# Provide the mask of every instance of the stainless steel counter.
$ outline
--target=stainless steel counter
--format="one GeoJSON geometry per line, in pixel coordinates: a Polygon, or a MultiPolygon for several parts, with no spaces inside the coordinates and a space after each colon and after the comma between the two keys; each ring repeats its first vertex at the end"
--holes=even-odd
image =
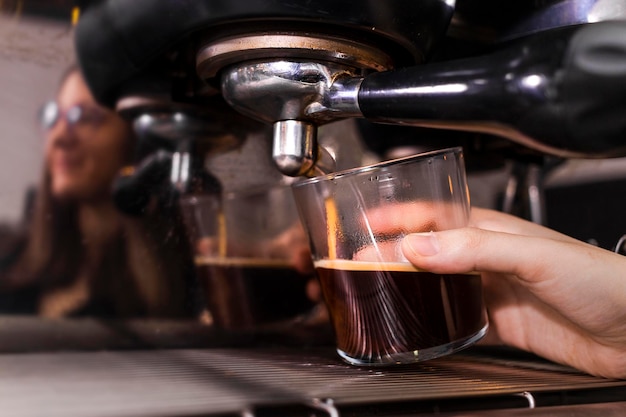
{"type": "Polygon", "coordinates": [[[596,378],[515,350],[498,348],[473,348],[452,356],[409,366],[393,368],[359,368],[344,364],[337,357],[323,330],[301,329],[299,335],[268,331],[227,336],[193,323],[159,322],[138,322],[113,325],[95,321],[39,322],[35,318],[0,319],[0,397],[0,414],[4,416],[125,417],[148,416],[243,416],[247,417],[292,416],[407,416],[411,415],[476,416],[626,416],[626,381],[596,378]]]}

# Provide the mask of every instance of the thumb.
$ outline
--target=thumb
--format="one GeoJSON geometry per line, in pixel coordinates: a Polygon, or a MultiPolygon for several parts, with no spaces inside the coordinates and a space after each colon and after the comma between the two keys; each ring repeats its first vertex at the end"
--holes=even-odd
{"type": "Polygon", "coordinates": [[[549,239],[511,234],[468,227],[459,229],[425,233],[418,233],[407,235],[402,242],[402,250],[407,260],[420,268],[437,273],[449,273],[492,272],[516,275],[521,278],[530,280],[542,278],[537,275],[543,275],[556,268],[555,265],[568,265],[571,261],[564,258],[571,258],[573,250],[563,250],[564,245],[576,248],[578,244],[560,242],[549,239]]]}
{"type": "Polygon", "coordinates": [[[562,311],[574,312],[577,321],[586,322],[588,318],[598,316],[597,303],[588,300],[602,300],[605,310],[623,311],[623,296],[626,284],[621,278],[626,264],[624,256],[577,241],[563,241],[549,238],[512,234],[468,227],[459,229],[407,235],[402,242],[402,250],[407,260],[419,268],[432,272],[446,274],[480,272],[488,272],[517,276],[517,281],[544,301],[562,311]]]}

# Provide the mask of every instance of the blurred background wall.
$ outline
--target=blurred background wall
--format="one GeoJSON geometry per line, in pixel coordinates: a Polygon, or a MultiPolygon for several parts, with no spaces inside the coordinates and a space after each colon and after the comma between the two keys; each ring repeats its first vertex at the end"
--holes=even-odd
{"type": "Polygon", "coordinates": [[[23,211],[25,197],[28,189],[37,183],[41,168],[43,141],[38,126],[36,117],[40,104],[54,95],[59,77],[66,67],[74,60],[71,18],[71,5],[66,2],[45,1],[41,2],[41,7],[37,8],[37,2],[33,2],[27,7],[20,1],[9,2],[0,0],[0,218],[0,222],[14,222],[19,220],[23,211]]]}

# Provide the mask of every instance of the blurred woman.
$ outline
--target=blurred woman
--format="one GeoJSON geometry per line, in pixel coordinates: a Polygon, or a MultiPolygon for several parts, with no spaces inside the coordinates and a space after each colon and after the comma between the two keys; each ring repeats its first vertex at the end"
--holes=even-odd
{"type": "Polygon", "coordinates": [[[120,169],[129,162],[134,145],[133,133],[128,125],[117,113],[97,105],[77,67],[72,67],[62,78],[56,99],[43,107],[41,117],[45,140],[45,157],[42,181],[37,191],[24,236],[16,241],[1,264],[0,285],[0,311],[17,313],[35,313],[45,317],[92,315],[112,317],[133,317],[156,316],[180,317],[193,314],[192,291],[193,266],[184,236],[177,232],[177,213],[165,213],[162,208],[139,219],[126,217],[116,210],[111,197],[111,186],[120,169]]]}

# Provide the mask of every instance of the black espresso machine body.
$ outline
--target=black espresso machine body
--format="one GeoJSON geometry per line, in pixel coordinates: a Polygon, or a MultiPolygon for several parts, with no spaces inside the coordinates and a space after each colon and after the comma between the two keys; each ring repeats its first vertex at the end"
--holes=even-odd
{"type": "MultiPolygon", "coordinates": [[[[418,2],[390,1],[386,2],[318,1],[298,2],[274,0],[167,2],[139,0],[135,2],[113,1],[101,2],[84,13],[75,32],[78,59],[87,81],[98,101],[117,110],[135,123],[142,144],[138,160],[155,149],[178,153],[180,147],[193,149],[202,148],[201,153],[231,149],[241,143],[247,131],[261,128],[253,123],[272,125],[276,120],[284,123],[275,124],[274,157],[282,172],[289,175],[313,174],[318,165],[332,171],[334,159],[317,146],[316,127],[337,119],[334,115],[316,114],[311,121],[302,107],[309,104],[283,104],[287,96],[293,103],[302,101],[300,95],[317,100],[332,74],[320,74],[317,62],[326,63],[356,77],[425,62],[436,41],[443,36],[454,10],[449,1],[429,0],[418,2]],[[279,100],[274,92],[260,92],[259,105],[273,109],[274,114],[258,117],[224,102],[221,83],[222,71],[240,62],[262,62],[268,57],[273,61],[293,62],[297,66],[294,92],[281,91],[279,100]],[[180,123],[172,122],[174,114],[183,114],[194,124],[193,135],[181,132],[180,123]],[[160,123],[145,124],[146,115],[160,123]],[[193,145],[187,144],[191,135],[193,145]]],[[[123,196],[140,194],[153,175],[147,175],[148,181],[129,177],[117,186],[123,196]]],[[[147,165],[156,165],[139,170],[135,176],[165,169],[169,158],[161,158],[158,164],[151,158],[147,165]]],[[[137,205],[124,196],[118,199],[126,211],[138,211],[137,205]]]]}
{"type": "Polygon", "coordinates": [[[400,1],[222,1],[164,2],[152,0],[122,1],[110,0],[89,8],[77,25],[76,40],[78,59],[96,99],[136,120],[142,113],[195,113],[200,125],[220,126],[224,120],[254,120],[273,127],[273,159],[281,172],[290,176],[313,175],[333,169],[332,162],[317,145],[317,128],[332,121],[354,117],[379,123],[414,126],[486,134],[540,153],[564,157],[612,157],[625,155],[624,137],[626,122],[623,117],[626,70],[626,27],[624,6],[618,1],[565,1],[513,2],[510,7],[494,2],[438,0],[400,1]]]}
{"type": "MultiPolygon", "coordinates": [[[[196,71],[196,53],[213,39],[239,40],[238,51],[232,50],[232,59],[221,57],[221,61],[247,60],[271,56],[288,57],[321,53],[325,38],[331,46],[339,46],[345,41],[346,54],[366,55],[368,49],[378,48],[381,62],[370,63],[378,70],[390,69],[393,64],[406,66],[425,61],[435,41],[444,34],[453,13],[453,4],[442,0],[365,2],[315,0],[303,2],[280,0],[265,1],[261,0],[226,1],[162,2],[150,0],[139,0],[134,2],[114,1],[100,2],[88,9],[81,18],[77,28],[76,45],[81,66],[95,95],[102,103],[113,106],[125,92],[125,84],[142,74],[164,71],[173,76],[174,61],[181,59],[188,76],[193,78],[196,71]],[[255,49],[249,35],[305,35],[310,43],[300,46],[294,41],[291,48],[267,43],[255,49]],[[169,63],[171,68],[154,68],[169,63]],[[364,50],[361,54],[355,51],[360,45],[364,50]]],[[[174,99],[184,100],[184,94],[201,95],[204,87],[195,86],[194,91],[174,92],[174,99]]],[[[341,56],[339,51],[324,51],[325,58],[339,61],[357,57],[341,56]]]]}

